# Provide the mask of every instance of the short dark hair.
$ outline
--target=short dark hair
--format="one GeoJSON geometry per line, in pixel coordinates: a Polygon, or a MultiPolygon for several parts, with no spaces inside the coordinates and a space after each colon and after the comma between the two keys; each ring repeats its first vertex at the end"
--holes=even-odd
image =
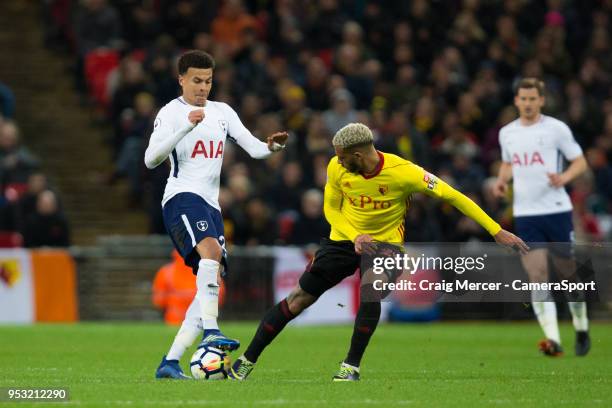
{"type": "Polygon", "coordinates": [[[183,75],[187,72],[190,67],[202,69],[207,69],[209,68],[214,70],[215,66],[215,61],[211,55],[203,51],[197,50],[193,50],[184,53],[179,59],[178,64],[178,71],[179,75],[183,75]]]}
{"type": "Polygon", "coordinates": [[[543,96],[545,91],[545,86],[544,82],[536,78],[523,78],[516,84],[515,91],[515,95],[518,95],[520,89],[533,89],[535,88],[538,92],[539,96],[543,96]]]}

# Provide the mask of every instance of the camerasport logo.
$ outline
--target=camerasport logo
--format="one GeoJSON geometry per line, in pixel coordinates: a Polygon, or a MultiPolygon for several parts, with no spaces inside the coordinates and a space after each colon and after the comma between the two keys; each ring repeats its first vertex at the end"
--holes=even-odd
{"type": "Polygon", "coordinates": [[[0,281],[4,285],[10,288],[16,284],[20,279],[21,275],[19,271],[18,264],[16,260],[3,261],[5,262],[0,263],[0,281]]]}

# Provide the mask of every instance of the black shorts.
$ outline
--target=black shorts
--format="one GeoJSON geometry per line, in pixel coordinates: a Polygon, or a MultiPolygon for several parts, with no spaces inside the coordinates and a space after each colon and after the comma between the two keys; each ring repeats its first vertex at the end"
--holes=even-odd
{"type": "Polygon", "coordinates": [[[361,301],[380,301],[389,295],[390,290],[376,290],[372,284],[374,279],[381,279],[385,282],[395,282],[402,273],[397,270],[385,270],[384,275],[374,276],[371,268],[373,256],[393,257],[398,253],[403,253],[403,247],[392,244],[380,243],[375,244],[375,254],[362,256],[355,253],[354,243],[350,241],[333,241],[324,237],[321,241],[321,248],[316,252],[315,256],[299,280],[300,287],[306,292],[318,298],[326,291],[335,286],[344,279],[354,274],[356,270],[360,269],[360,293],[361,301]],[[367,270],[363,270],[361,261],[367,270]]]}
{"type": "Polygon", "coordinates": [[[299,280],[300,287],[306,292],[318,298],[326,291],[335,286],[347,277],[352,276],[360,266],[360,256],[355,251],[353,242],[349,241],[333,241],[324,237],[321,241],[321,246],[299,280]]]}

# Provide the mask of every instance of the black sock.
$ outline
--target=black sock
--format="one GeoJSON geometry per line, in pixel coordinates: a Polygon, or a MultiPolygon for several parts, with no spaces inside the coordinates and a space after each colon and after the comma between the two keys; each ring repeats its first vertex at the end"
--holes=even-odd
{"type": "Polygon", "coordinates": [[[380,302],[361,302],[356,318],[354,327],[354,331],[352,336],[350,349],[344,362],[355,367],[359,367],[362,358],[369,341],[377,326],[380,316],[381,310],[381,306],[380,302]]]}
{"type": "Polygon", "coordinates": [[[255,363],[266,346],[280,333],[287,323],[295,317],[290,311],[286,299],[285,299],[269,310],[263,318],[255,334],[244,355],[249,361],[255,363]]]}

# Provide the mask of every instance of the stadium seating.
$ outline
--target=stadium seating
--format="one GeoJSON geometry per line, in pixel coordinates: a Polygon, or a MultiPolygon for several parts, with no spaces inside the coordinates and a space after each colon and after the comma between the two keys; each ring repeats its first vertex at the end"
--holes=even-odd
{"type": "Polygon", "coordinates": [[[17,232],[13,231],[0,231],[0,248],[17,248],[23,246],[23,238],[21,234],[17,232]]]}
{"type": "Polygon", "coordinates": [[[87,54],[85,58],[85,75],[89,91],[95,102],[102,107],[107,108],[110,101],[110,95],[108,95],[108,85],[107,81],[111,72],[119,66],[119,52],[107,49],[97,49],[87,54]]]}

